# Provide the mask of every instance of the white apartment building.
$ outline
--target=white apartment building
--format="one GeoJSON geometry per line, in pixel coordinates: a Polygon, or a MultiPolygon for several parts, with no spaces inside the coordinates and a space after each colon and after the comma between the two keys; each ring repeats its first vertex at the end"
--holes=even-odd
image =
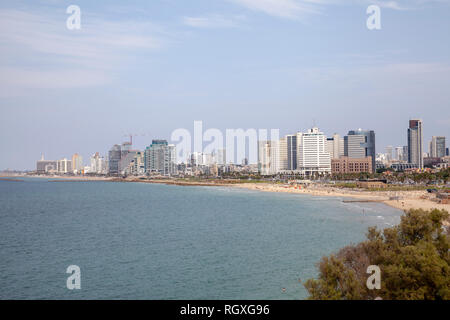
{"type": "Polygon", "coordinates": [[[278,166],[279,166],[278,170],[280,171],[284,171],[288,169],[288,156],[287,143],[287,139],[286,137],[279,139],[278,148],[278,166]]]}
{"type": "Polygon", "coordinates": [[[261,175],[274,175],[278,173],[279,169],[279,145],[277,141],[258,141],[258,170],[261,175]]]}
{"type": "Polygon", "coordinates": [[[298,171],[302,174],[308,176],[319,174],[331,173],[331,159],[330,154],[327,149],[327,140],[325,135],[316,127],[315,127],[302,134],[298,158],[298,171]]]}
{"type": "Polygon", "coordinates": [[[104,158],[100,156],[98,152],[96,152],[90,159],[90,168],[89,173],[102,174],[106,174],[107,170],[106,162],[104,158]]]}
{"type": "Polygon", "coordinates": [[[65,158],[62,159],[57,161],[57,172],[61,174],[71,173],[72,171],[72,161],[65,158]]]}
{"type": "MultiPolygon", "coordinates": [[[[208,153],[194,152],[191,155],[191,157],[190,161],[192,165],[199,166],[210,166],[214,164],[218,163],[217,157],[212,153],[208,153]]],[[[221,161],[225,161],[223,157],[221,157],[221,161]]],[[[224,154],[222,152],[221,156],[224,154]]]]}
{"type": "Polygon", "coordinates": [[[438,158],[445,157],[446,153],[446,144],[445,137],[443,136],[433,136],[431,141],[429,145],[429,156],[434,158],[438,158]]]}

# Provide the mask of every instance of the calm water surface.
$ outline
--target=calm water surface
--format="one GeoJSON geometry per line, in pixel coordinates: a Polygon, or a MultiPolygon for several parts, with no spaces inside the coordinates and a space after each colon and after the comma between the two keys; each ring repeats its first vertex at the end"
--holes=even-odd
{"type": "Polygon", "coordinates": [[[307,293],[300,282],[317,275],[316,264],[323,255],[327,255],[346,245],[363,240],[368,226],[386,227],[398,223],[401,212],[381,204],[343,204],[342,199],[275,193],[268,193],[228,188],[171,186],[139,183],[83,182],[53,182],[43,179],[26,179],[22,182],[0,181],[0,299],[236,299],[304,299],[307,293]],[[81,268],[81,290],[70,291],[66,287],[66,268],[73,263],[81,268]]]}

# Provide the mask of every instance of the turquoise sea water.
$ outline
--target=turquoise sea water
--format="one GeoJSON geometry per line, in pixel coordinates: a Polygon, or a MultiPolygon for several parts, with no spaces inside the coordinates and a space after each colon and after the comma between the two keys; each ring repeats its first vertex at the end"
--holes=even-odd
{"type": "Polygon", "coordinates": [[[43,179],[26,179],[22,182],[0,181],[0,299],[304,299],[307,293],[300,281],[316,276],[316,264],[323,255],[327,255],[346,245],[363,240],[368,226],[386,227],[398,223],[401,212],[381,204],[344,204],[341,199],[213,187],[188,187],[135,183],[85,182],[53,182],[43,179]],[[66,286],[66,267],[77,264],[81,269],[81,290],[68,290],[66,286]]]}

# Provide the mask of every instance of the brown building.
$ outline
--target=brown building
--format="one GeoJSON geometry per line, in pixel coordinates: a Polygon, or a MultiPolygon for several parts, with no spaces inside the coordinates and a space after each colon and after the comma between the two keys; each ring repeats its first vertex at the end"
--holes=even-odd
{"type": "Polygon", "coordinates": [[[338,159],[332,159],[331,163],[331,167],[332,173],[372,173],[372,158],[371,156],[363,158],[350,158],[345,156],[338,159]]]}

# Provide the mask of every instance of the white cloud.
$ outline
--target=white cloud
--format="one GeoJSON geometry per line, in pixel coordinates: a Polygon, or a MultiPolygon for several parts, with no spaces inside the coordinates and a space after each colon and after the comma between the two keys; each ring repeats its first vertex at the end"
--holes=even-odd
{"type": "Polygon", "coordinates": [[[225,17],[221,15],[213,14],[214,15],[209,15],[198,17],[183,17],[183,23],[188,26],[198,28],[230,28],[238,26],[241,21],[245,20],[245,17],[241,15],[239,16],[225,17]]]}
{"type": "Polygon", "coordinates": [[[68,15],[52,15],[39,12],[32,13],[18,10],[0,9],[0,73],[0,87],[2,92],[19,91],[15,89],[44,88],[64,88],[102,85],[114,79],[113,73],[130,62],[129,54],[153,51],[164,47],[166,43],[166,38],[157,27],[148,22],[108,21],[95,16],[82,15],[81,30],[67,30],[65,21],[68,15]]]}
{"type": "Polygon", "coordinates": [[[322,12],[327,6],[338,5],[359,5],[363,6],[373,5],[377,5],[383,8],[399,10],[417,9],[428,5],[439,4],[449,4],[450,0],[227,0],[229,1],[252,10],[262,12],[272,16],[291,19],[297,19],[302,18],[309,14],[322,12]]]}
{"type": "Polygon", "coordinates": [[[297,0],[228,0],[238,4],[246,7],[249,9],[263,12],[267,14],[279,17],[292,19],[296,19],[302,15],[312,13],[317,13],[318,11],[316,4],[321,2],[320,0],[316,1],[316,0],[301,1],[297,0]]]}

